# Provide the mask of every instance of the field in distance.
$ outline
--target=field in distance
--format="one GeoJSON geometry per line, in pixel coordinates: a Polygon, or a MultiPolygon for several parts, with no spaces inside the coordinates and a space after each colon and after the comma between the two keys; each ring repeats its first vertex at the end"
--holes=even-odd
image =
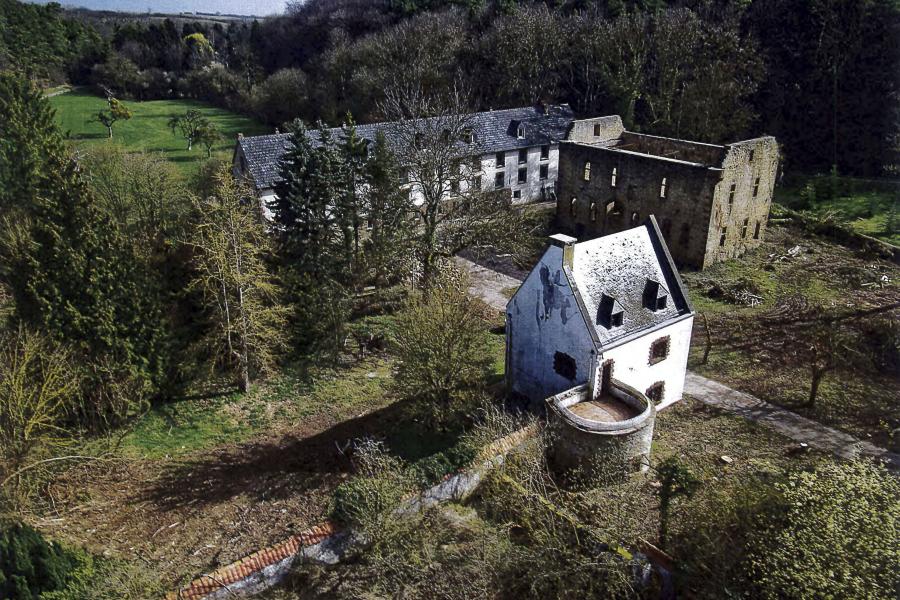
{"type": "MultiPolygon", "coordinates": [[[[143,102],[133,101],[122,101],[134,114],[130,120],[117,122],[113,128],[113,141],[132,151],[159,152],[174,163],[184,175],[193,175],[206,158],[206,148],[196,143],[191,151],[187,151],[187,141],[168,127],[168,121],[172,116],[185,114],[188,109],[196,109],[216,125],[222,135],[220,142],[213,147],[212,154],[214,158],[230,159],[237,134],[256,135],[271,133],[269,129],[250,118],[194,100],[156,100],[143,102]]],[[[89,92],[76,90],[58,95],[49,99],[57,114],[57,120],[64,135],[80,144],[108,143],[107,130],[100,122],[92,121],[100,110],[108,107],[105,99],[89,92]]]]}

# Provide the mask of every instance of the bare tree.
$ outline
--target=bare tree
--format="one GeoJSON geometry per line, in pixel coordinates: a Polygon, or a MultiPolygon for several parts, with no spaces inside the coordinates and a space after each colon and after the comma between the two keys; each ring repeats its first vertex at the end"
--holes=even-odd
{"type": "Polygon", "coordinates": [[[274,362],[276,350],[284,344],[285,310],[278,301],[277,289],[265,263],[269,237],[257,216],[241,199],[250,195],[231,177],[227,164],[217,174],[217,194],[199,204],[200,219],[194,238],[189,242],[196,250],[197,276],[191,284],[201,291],[213,322],[213,328],[209,341],[217,356],[224,358],[225,364],[237,370],[239,388],[243,391],[249,390],[251,369],[263,372],[274,362]]]}
{"type": "Polygon", "coordinates": [[[379,109],[390,123],[388,133],[391,148],[405,173],[411,199],[418,209],[420,229],[414,242],[421,265],[424,287],[428,286],[435,275],[438,261],[465,249],[478,246],[491,246],[507,249],[518,249],[522,244],[525,230],[522,217],[512,206],[509,190],[483,192],[481,183],[480,144],[466,94],[457,87],[441,94],[425,94],[420,86],[389,89],[379,109]]]}

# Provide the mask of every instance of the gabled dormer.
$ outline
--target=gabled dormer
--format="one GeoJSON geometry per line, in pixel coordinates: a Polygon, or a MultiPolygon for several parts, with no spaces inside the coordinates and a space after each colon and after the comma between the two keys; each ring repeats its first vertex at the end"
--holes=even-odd
{"type": "Polygon", "coordinates": [[[647,278],[643,293],[643,306],[648,309],[654,312],[665,309],[667,305],[669,292],[666,288],[657,281],[647,278]]]}
{"type": "Polygon", "coordinates": [[[605,327],[611,329],[622,326],[624,322],[624,309],[620,303],[614,298],[606,294],[603,294],[598,306],[597,317],[597,324],[605,327]]]}

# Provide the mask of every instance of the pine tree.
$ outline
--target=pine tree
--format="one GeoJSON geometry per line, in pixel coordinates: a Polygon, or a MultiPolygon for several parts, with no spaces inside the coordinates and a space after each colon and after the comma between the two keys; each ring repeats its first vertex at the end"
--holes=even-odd
{"type": "Polygon", "coordinates": [[[358,270],[361,244],[360,229],[362,225],[363,203],[363,187],[365,180],[365,166],[368,147],[367,141],[359,137],[352,116],[348,112],[343,129],[343,137],[337,148],[343,163],[344,180],[340,187],[340,194],[335,209],[335,218],[344,238],[343,249],[345,258],[348,262],[350,272],[355,274],[358,270]]]}
{"type": "Polygon", "coordinates": [[[0,161],[0,217],[15,214],[19,216],[33,204],[35,198],[44,192],[55,175],[46,168],[49,156],[63,152],[64,144],[56,129],[53,110],[40,93],[26,78],[7,73],[0,72],[0,161]]]}
{"type": "Polygon", "coordinates": [[[111,220],[100,213],[75,161],[69,154],[56,127],[48,103],[23,81],[0,75],[0,105],[13,108],[13,125],[3,129],[0,173],[14,179],[12,186],[23,184],[15,178],[24,176],[26,186],[20,198],[9,198],[9,202],[19,202],[30,223],[22,234],[28,238],[5,264],[4,282],[11,288],[17,319],[71,347],[83,371],[83,416],[94,425],[106,425],[125,419],[161,381],[165,356],[160,327],[160,310],[154,301],[153,284],[140,266],[132,246],[111,220]]]}
{"type": "Polygon", "coordinates": [[[378,132],[366,165],[366,208],[370,230],[365,246],[365,256],[376,286],[383,287],[395,282],[398,274],[405,274],[414,268],[415,259],[414,255],[415,215],[407,192],[402,189],[399,174],[400,168],[386,141],[384,133],[378,132]]]}

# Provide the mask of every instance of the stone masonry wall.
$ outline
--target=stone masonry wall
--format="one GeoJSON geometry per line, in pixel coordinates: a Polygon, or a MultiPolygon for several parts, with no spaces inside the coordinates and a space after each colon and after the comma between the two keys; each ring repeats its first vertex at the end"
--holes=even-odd
{"type": "Polygon", "coordinates": [[[651,214],[655,215],[674,259],[681,265],[702,267],[707,248],[707,239],[713,196],[719,173],[708,168],[651,156],[618,152],[600,147],[563,142],[560,147],[557,217],[558,228],[582,241],[637,226],[651,214]],[[589,180],[585,180],[586,163],[590,163],[589,180]],[[662,185],[665,177],[665,197],[661,197],[662,185]],[[615,186],[611,183],[615,168],[615,186]]]}
{"type": "Polygon", "coordinates": [[[708,266],[716,262],[739,256],[760,245],[763,241],[777,175],[779,151],[775,138],[764,137],[728,145],[720,181],[715,189],[703,266],[708,266]]]}
{"type": "Polygon", "coordinates": [[[650,214],[655,215],[670,251],[678,264],[702,269],[720,261],[739,256],[759,245],[764,238],[778,167],[778,145],[773,137],[764,137],[731,144],[725,147],[699,144],[692,150],[689,142],[624,133],[621,140],[642,139],[643,150],[666,154],[669,149],[686,160],[614,150],[610,148],[567,142],[560,144],[556,227],[582,241],[637,226],[650,214]],[[720,166],[707,166],[685,162],[691,159],[714,158],[722,156],[720,166]]]}

